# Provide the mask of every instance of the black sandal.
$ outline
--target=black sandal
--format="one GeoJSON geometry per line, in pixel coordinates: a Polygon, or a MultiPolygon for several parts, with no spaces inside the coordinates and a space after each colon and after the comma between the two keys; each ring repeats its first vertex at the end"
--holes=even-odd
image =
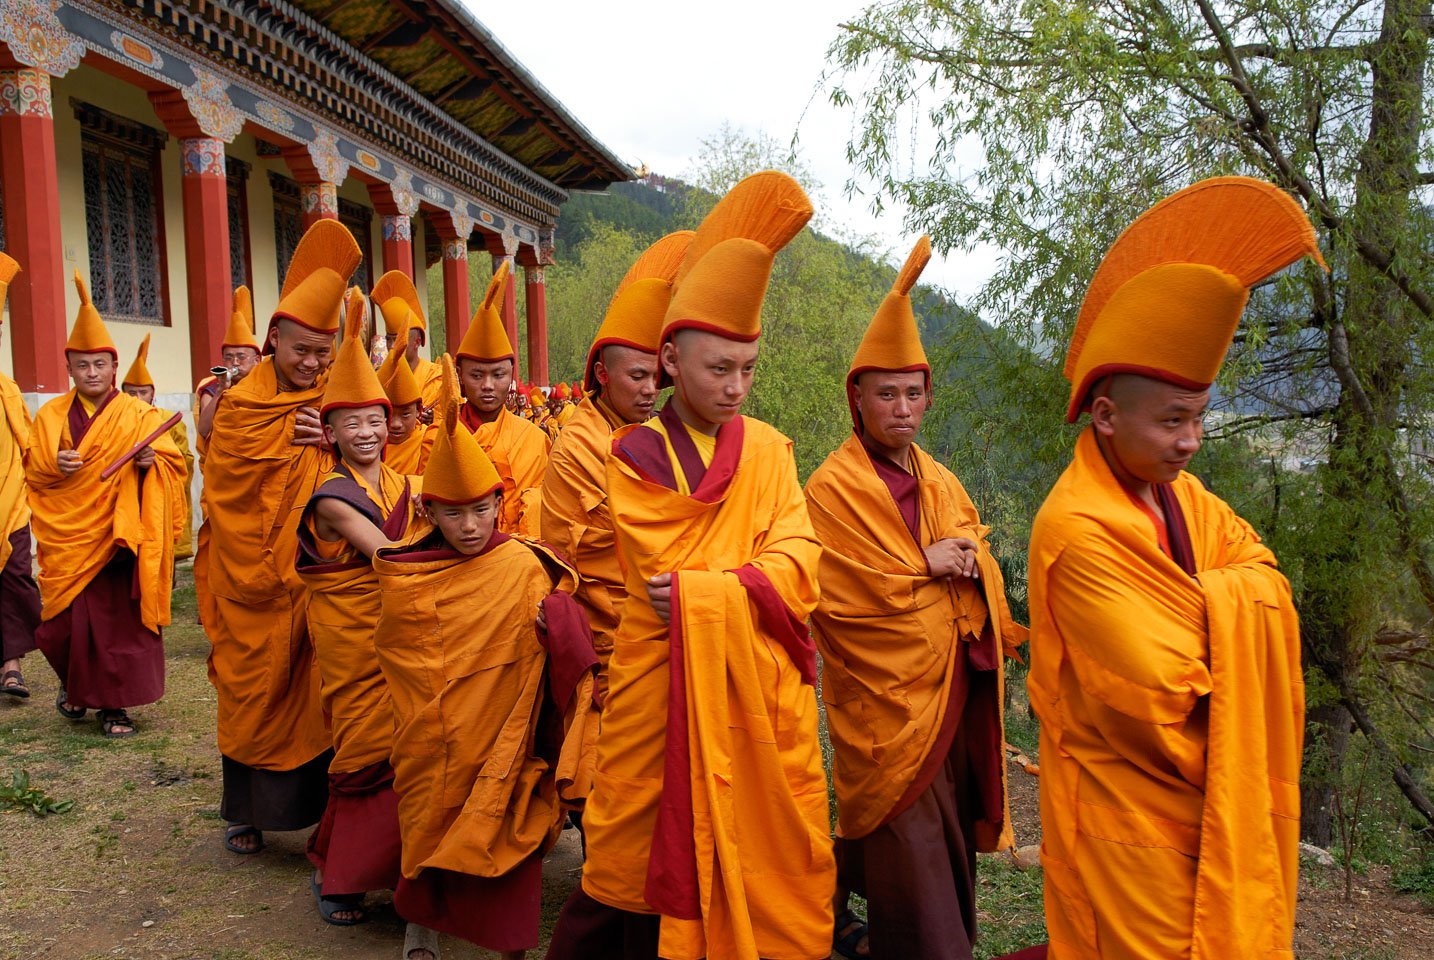
{"type": "Polygon", "coordinates": [[[83,719],[86,715],[86,708],[82,707],[76,707],[68,709],[64,706],[67,701],[67,693],[64,687],[61,686],[56,696],[55,705],[57,710],[60,714],[68,719],[77,720],[83,719]]]}
{"type": "Polygon", "coordinates": [[[311,875],[310,885],[321,918],[331,925],[340,926],[360,925],[369,919],[363,904],[363,894],[345,895],[346,899],[327,898],[322,895],[322,886],[317,877],[318,872],[316,869],[311,875]],[[357,918],[341,919],[335,915],[340,912],[359,913],[357,918]]]}
{"type": "Polygon", "coordinates": [[[30,691],[19,670],[9,670],[0,675],[0,692],[22,699],[30,698],[30,691]],[[9,682],[13,677],[14,683],[9,682]]]}
{"type": "Polygon", "coordinates": [[[101,731],[106,738],[118,739],[133,736],[138,732],[137,726],[122,708],[117,710],[102,710],[98,712],[98,718],[101,731]],[[117,726],[124,726],[130,728],[126,731],[117,732],[113,729],[117,726]]]}
{"type": "Polygon", "coordinates": [[[833,946],[836,952],[850,960],[868,960],[868,956],[857,952],[862,938],[868,936],[868,924],[849,909],[835,917],[833,946]],[[840,930],[855,925],[847,934],[841,935],[840,930]]]}
{"type": "Polygon", "coordinates": [[[262,831],[252,825],[236,822],[230,822],[226,828],[224,840],[224,844],[227,849],[242,856],[248,856],[256,854],[264,849],[264,843],[262,831]],[[234,841],[246,835],[253,835],[256,839],[256,845],[252,848],[247,848],[237,845],[234,841]]]}

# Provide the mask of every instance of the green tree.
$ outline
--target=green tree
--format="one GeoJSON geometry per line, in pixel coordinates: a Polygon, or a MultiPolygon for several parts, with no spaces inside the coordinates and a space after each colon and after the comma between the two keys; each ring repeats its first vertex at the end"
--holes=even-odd
{"type": "Polygon", "coordinates": [[[1310,683],[1309,738],[1330,764],[1307,763],[1303,831],[1322,846],[1331,841],[1330,802],[1352,717],[1428,831],[1434,816],[1426,791],[1432,745],[1426,718],[1434,674],[1428,625],[1434,612],[1434,574],[1428,553],[1434,526],[1428,460],[1433,369],[1425,362],[1434,335],[1430,227],[1422,190],[1432,182],[1425,110],[1431,18],[1428,0],[1245,0],[1105,0],[902,0],[874,5],[843,27],[829,50],[828,92],[858,117],[848,154],[858,174],[879,184],[878,200],[905,204],[909,222],[947,251],[992,244],[1008,254],[972,303],[999,331],[958,330],[943,353],[981,361],[951,388],[969,423],[969,438],[955,451],[957,472],[994,449],[1013,480],[1007,493],[1028,521],[1067,457],[1076,432],[1062,426],[1061,358],[1089,278],[1118,231],[1160,197],[1205,176],[1240,173],[1271,179],[1304,201],[1332,271],[1305,263],[1257,290],[1218,385],[1221,399],[1198,470],[1271,541],[1296,589],[1310,683]]]}

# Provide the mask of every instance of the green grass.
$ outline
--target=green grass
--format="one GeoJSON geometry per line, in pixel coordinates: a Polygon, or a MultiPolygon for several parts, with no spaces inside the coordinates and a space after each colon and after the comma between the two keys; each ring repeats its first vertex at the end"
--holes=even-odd
{"type": "Polygon", "coordinates": [[[1044,922],[1042,870],[1036,869],[1020,870],[1002,856],[981,856],[977,873],[978,940],[975,946],[975,960],[997,957],[1046,942],[1047,938],[1044,922]]]}

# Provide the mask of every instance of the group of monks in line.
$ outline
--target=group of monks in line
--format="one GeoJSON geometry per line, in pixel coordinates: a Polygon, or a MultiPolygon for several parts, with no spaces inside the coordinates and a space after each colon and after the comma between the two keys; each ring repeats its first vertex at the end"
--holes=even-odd
{"type": "MultiPolygon", "coordinates": [[[[1004,663],[1023,643],[978,511],[955,476],[915,442],[934,387],[909,295],[931,253],[922,237],[871,321],[845,380],[852,435],[800,486],[789,438],[740,412],[758,367],[764,294],[775,256],[808,223],[813,208],[790,177],[766,171],[736,185],[697,228],[653,243],[621,280],[589,352],[577,403],[547,410],[555,436],[524,414],[499,304],[509,268],[500,266],[460,343],[435,363],[421,356],[427,321],[411,280],[391,271],[368,294],[344,288],[361,255],[343,226],[322,220],[298,244],[262,345],[241,287],[217,377],[198,386],[196,415],[203,496],[194,572],[218,704],[226,847],[245,857],[263,851],[264,832],[311,828],[312,896],[330,924],[362,923],[366,892],[393,888],[408,960],[438,960],[440,932],[518,958],[538,945],[542,860],[570,819],[583,832],[583,879],[558,916],[548,957],[785,960],[970,957],[976,933],[976,853],[1012,847],[1003,746],[1004,663]],[[818,727],[818,654],[838,817],[834,842],[818,727]],[[382,317],[390,350],[377,371],[363,340],[370,300],[382,317]],[[866,920],[848,908],[851,892],[866,898],[866,920]]],[[[1048,944],[1021,953],[1056,958],[1292,957],[1303,695],[1291,590],[1252,528],[1183,468],[1198,448],[1209,393],[1253,285],[1318,249],[1308,220],[1289,196],[1258,180],[1200,181],[1150,209],[1124,232],[1095,271],[1066,354],[1070,422],[1089,414],[1069,465],[1037,516],[1029,548],[1030,700],[1041,722],[1040,805],[1048,944]]],[[[0,580],[0,631],[10,672],[31,633],[65,684],[56,705],[69,717],[95,707],[112,734],[136,730],[124,709],[159,699],[174,550],[184,519],[184,458],[132,372],[114,389],[116,352],[81,284],[83,305],[65,351],[75,388],[29,418],[11,381],[0,381],[5,562],[0,580]],[[39,591],[30,579],[29,531],[38,543],[39,591]]]]}

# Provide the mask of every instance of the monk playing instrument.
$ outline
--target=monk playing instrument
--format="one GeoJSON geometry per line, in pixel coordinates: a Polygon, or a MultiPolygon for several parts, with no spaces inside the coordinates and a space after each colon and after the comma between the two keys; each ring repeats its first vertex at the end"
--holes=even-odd
{"type": "Polygon", "coordinates": [[[539,529],[539,496],[550,444],[543,430],[506,411],[505,400],[516,369],[516,356],[503,327],[500,304],[510,265],[505,260],[494,274],[485,295],[454,355],[461,387],[466,400],[459,413],[461,423],[473,433],[504,482],[504,495],[497,527],[501,532],[536,537],[539,529]]]}
{"type": "Polygon", "coordinates": [[[217,402],[204,472],[212,545],[207,579],[213,608],[204,618],[212,643],[208,669],[219,699],[218,739],[224,778],[221,814],[230,823],[225,844],[236,853],[253,853],[262,847],[262,829],[292,830],[310,827],[320,819],[327,803],[330,730],[320,703],[320,680],[306,626],[307,591],[294,566],[300,517],[331,457],[320,450],[323,434],[319,411],[346,282],[362,257],[350,233],[338,221],[320,220],[306,232],[295,251],[266,339],[268,356],[217,402]]]}
{"type": "Polygon", "coordinates": [[[440,364],[420,355],[420,348],[426,344],[426,318],[421,301],[412,280],[400,270],[390,270],[383,275],[370,293],[370,298],[378,306],[385,325],[385,334],[390,357],[395,353],[403,355],[420,386],[423,407],[430,412],[437,403],[441,380],[440,364]],[[402,349],[397,348],[401,340],[402,349]]]}
{"type": "Polygon", "coordinates": [[[823,662],[822,690],[834,752],[838,824],[836,847],[840,884],[835,942],[844,955],[880,958],[970,958],[976,933],[976,853],[1010,847],[1002,729],[1003,657],[1024,641],[1024,631],[1010,621],[1001,574],[985,540],[987,530],[958,479],[914,442],[931,398],[930,368],[920,341],[909,293],[931,255],[929,241],[922,237],[865,333],[846,380],[854,434],[813,473],[805,490],[813,527],[824,548],[820,570],[822,594],[812,621],[823,662]],[[844,888],[861,893],[870,909],[870,952],[860,952],[862,924],[846,909],[844,888]]]}
{"type": "Polygon", "coordinates": [[[567,806],[581,802],[590,788],[596,709],[593,701],[596,660],[585,619],[570,595],[577,575],[548,548],[496,529],[505,485],[478,443],[458,422],[459,389],[446,357],[439,434],[423,480],[423,501],[435,527],[416,530],[404,546],[379,550],[373,559],[382,590],[382,613],[376,635],[378,659],[389,687],[398,724],[392,755],[403,843],[403,875],[393,903],[404,918],[517,959],[538,944],[542,857],[558,838],[567,806]]]}
{"type": "Polygon", "coordinates": [[[254,317],[251,293],[247,287],[241,286],[234,290],[231,319],[221,346],[221,365],[229,371],[222,377],[210,376],[196,386],[196,404],[194,414],[196,426],[196,448],[202,460],[206,450],[208,436],[212,429],[214,406],[219,395],[242,380],[261,360],[261,348],[254,334],[254,317]]]}
{"type": "Polygon", "coordinates": [[[1303,705],[1298,628],[1289,585],[1251,527],[1184,469],[1200,445],[1208,395],[1253,285],[1304,256],[1319,258],[1314,232],[1301,209],[1274,185],[1244,178],[1220,178],[1195,184],[1160,203],[1134,222],[1113,245],[1091,282],[1068,351],[1064,373],[1072,384],[1067,419],[1092,414],[1068,466],[1037,515],[1030,549],[1031,701],[1041,721],[1041,806],[1046,919],[1052,959],[1291,957],[1297,874],[1303,705]]]}
{"type": "MultiPolygon", "coordinates": [[[[36,648],[34,633],[40,621],[40,594],[32,575],[30,528],[31,513],[25,481],[24,455],[32,427],[30,415],[18,387],[10,377],[0,372],[0,405],[3,409],[3,421],[0,425],[0,513],[0,627],[0,693],[21,699],[29,698],[30,692],[21,672],[21,659],[36,648]]],[[[20,270],[19,263],[0,252],[0,317],[3,313],[9,285],[20,270]]]]}
{"type": "MultiPolygon", "coordinates": [[[[194,474],[194,456],[189,447],[187,432],[182,420],[169,429],[169,436],[184,458],[185,472],[183,487],[183,503],[184,511],[183,526],[175,545],[174,556],[175,561],[189,558],[194,555],[193,541],[191,488],[194,474]]],[[[155,398],[155,386],[147,367],[147,361],[151,335],[146,334],[132,364],[121,381],[121,390],[153,407],[155,398]]]]}
{"type": "Polygon", "coordinates": [[[657,396],[657,350],[674,277],[694,236],[689,230],[666,236],[650,247],[627,272],[616,291],[588,355],[585,373],[593,396],[579,406],[553,446],[544,477],[541,499],[541,535],[577,567],[581,580],[575,596],[587,615],[600,661],[599,689],[606,694],[607,668],[620,609],[626,590],[608,503],[606,461],[613,429],[650,419],[657,396]]]}
{"type": "Polygon", "coordinates": [[[421,475],[434,441],[434,430],[423,422],[424,405],[421,386],[411,370],[407,359],[402,351],[392,351],[386,357],[377,374],[392,408],[388,424],[388,440],[384,455],[384,463],[401,475],[421,475]]]}
{"type": "Polygon", "coordinates": [[[554,934],[549,957],[814,960],[831,954],[835,868],[830,846],[827,790],[817,732],[816,655],[804,623],[817,602],[819,546],[810,527],[788,439],[764,423],[739,416],[756,364],[762,302],[775,254],[808,222],[813,210],[794,180],[768,171],[740,182],[701,223],[676,277],[660,341],[661,374],[676,386],[671,401],[656,419],[614,432],[607,488],[614,530],[626,567],[626,595],[611,655],[594,790],[583,816],[588,848],[582,886],[567,902],[554,934]]]}
{"type": "Polygon", "coordinates": [[[75,280],[82,304],[66,346],[66,364],[75,388],[40,407],[29,440],[25,469],[38,553],[43,620],[35,639],[61,680],[56,707],[67,718],[80,719],[89,707],[97,710],[101,730],[109,737],[131,736],[138,730],[124,708],[156,702],[164,693],[164,652],[160,630],[169,623],[174,544],[183,522],[184,460],[168,435],[153,436],[166,419],[156,408],[114,389],[118,354],[77,270],[75,280]],[[150,442],[110,477],[100,475],[146,439],[150,442]]]}

